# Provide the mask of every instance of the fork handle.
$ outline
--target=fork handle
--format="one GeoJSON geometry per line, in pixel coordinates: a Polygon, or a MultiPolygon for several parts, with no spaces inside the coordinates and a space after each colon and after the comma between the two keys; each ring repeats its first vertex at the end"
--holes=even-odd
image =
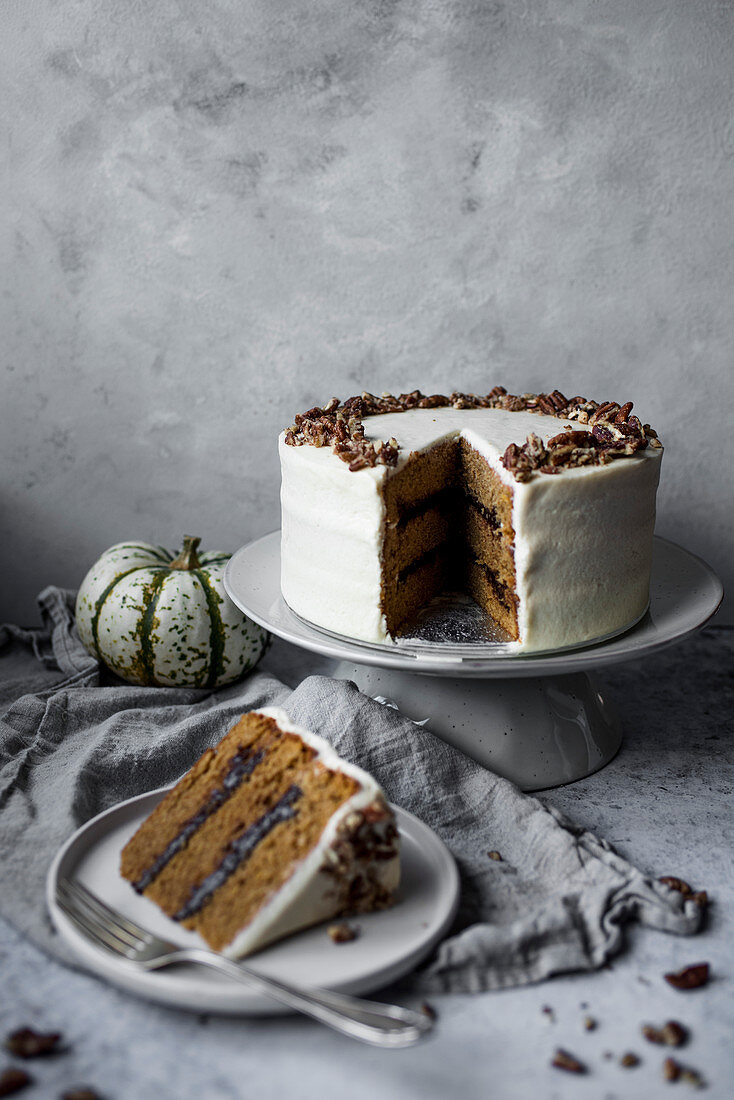
{"type": "Polygon", "coordinates": [[[301,1012],[342,1033],[370,1044],[394,1048],[412,1045],[433,1028],[433,1020],[425,1013],[393,1005],[387,1005],[321,989],[304,989],[290,985],[238,964],[224,957],[200,949],[192,948],[172,953],[157,961],[160,966],[176,962],[192,962],[207,966],[266,994],[283,1005],[301,1012]]]}

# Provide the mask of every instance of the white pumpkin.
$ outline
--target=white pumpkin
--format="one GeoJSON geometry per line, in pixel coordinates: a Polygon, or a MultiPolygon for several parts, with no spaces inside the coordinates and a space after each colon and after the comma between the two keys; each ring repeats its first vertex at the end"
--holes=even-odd
{"type": "Polygon", "coordinates": [[[119,543],[107,550],[87,574],[79,589],[76,604],[76,625],[84,646],[119,676],[134,684],[165,686],[215,687],[232,681],[253,667],[268,645],[269,634],[243,614],[230,600],[223,587],[223,570],[230,555],[218,551],[196,554],[200,539],[185,536],[183,549],[177,557],[167,549],[141,542],[119,543]]]}

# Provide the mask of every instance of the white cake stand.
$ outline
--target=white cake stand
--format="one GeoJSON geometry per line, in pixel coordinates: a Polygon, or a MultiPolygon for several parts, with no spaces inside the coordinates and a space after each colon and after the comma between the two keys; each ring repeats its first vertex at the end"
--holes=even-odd
{"type": "Polygon", "coordinates": [[[380,644],[364,643],[329,633],[300,618],[287,606],[280,593],[280,531],[276,531],[243,547],[230,559],[224,574],[224,587],[235,604],[261,626],[295,645],[339,661],[333,675],[354,681],[363,692],[398,707],[402,713],[487,767],[517,783],[524,790],[547,788],[585,777],[610,762],[621,744],[622,725],[613,705],[588,674],[590,669],[642,658],[695,632],[714,614],[723,597],[723,584],[704,561],[673,543],[656,537],[654,544],[650,607],[645,616],[625,633],[581,648],[529,656],[513,654],[511,645],[500,641],[457,643],[414,641],[380,644]]]}

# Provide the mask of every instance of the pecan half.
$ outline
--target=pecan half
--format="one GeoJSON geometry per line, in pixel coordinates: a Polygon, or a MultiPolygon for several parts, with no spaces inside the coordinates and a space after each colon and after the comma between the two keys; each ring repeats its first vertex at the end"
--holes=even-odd
{"type": "Polygon", "coordinates": [[[709,982],[710,971],[708,962],[686,966],[677,972],[671,972],[664,975],[665,980],[674,988],[681,991],[687,991],[705,986],[709,982]]]}

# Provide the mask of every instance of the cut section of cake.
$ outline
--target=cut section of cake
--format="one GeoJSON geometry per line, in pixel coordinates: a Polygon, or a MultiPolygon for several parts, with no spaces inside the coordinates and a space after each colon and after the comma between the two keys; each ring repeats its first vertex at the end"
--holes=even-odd
{"type": "Polygon", "coordinates": [[[155,902],[171,919],[200,934],[210,947],[231,957],[241,957],[298,930],[341,914],[366,912],[390,906],[399,880],[399,841],[394,815],[377,783],[368,773],[340,758],[326,740],[292,723],[281,708],[269,707],[244,715],[215,748],[208,749],[146,819],[122,851],[121,872],[137,892],[155,902]]]}

